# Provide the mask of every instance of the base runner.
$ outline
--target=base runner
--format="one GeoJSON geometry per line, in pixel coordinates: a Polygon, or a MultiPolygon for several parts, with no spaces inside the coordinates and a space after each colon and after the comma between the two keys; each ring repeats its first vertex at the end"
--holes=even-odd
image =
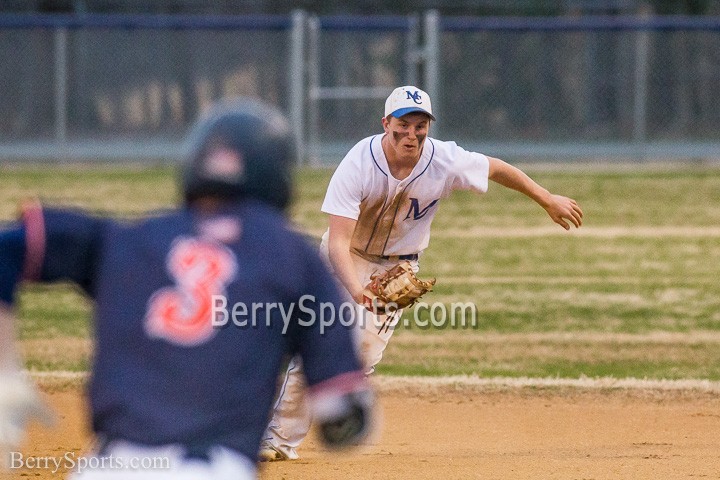
{"type": "Polygon", "coordinates": [[[183,206],[179,210],[136,222],[118,222],[76,211],[28,205],[18,225],[0,233],[0,447],[12,448],[18,441],[27,420],[42,411],[37,394],[12,354],[12,306],[19,281],[73,281],[95,302],[95,354],[89,391],[93,428],[99,444],[86,463],[93,468],[75,472],[74,480],[133,479],[241,480],[255,478],[257,453],[275,395],[278,377],[287,354],[302,357],[321,436],[332,447],[353,444],[367,432],[371,400],[369,388],[354,352],[349,319],[323,331],[316,318],[323,302],[352,315],[352,309],[341,309],[343,295],[321,258],[288,224],[283,211],[289,202],[290,170],[294,162],[294,144],[286,118],[273,108],[249,100],[218,107],[199,123],[191,137],[192,152],[182,174],[183,206]],[[253,317],[244,329],[231,323],[221,328],[212,313],[216,296],[230,310],[234,305],[253,307],[253,317]],[[311,295],[315,302],[303,302],[303,314],[287,317],[280,312],[297,312],[302,297],[311,295]],[[166,459],[150,468],[136,468],[149,459],[166,459]]]}

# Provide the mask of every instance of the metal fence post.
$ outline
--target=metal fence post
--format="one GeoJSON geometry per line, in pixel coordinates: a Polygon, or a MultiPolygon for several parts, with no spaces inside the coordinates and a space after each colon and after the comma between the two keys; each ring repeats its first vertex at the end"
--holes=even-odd
{"type": "MultiPolygon", "coordinates": [[[[635,83],[633,109],[633,141],[637,147],[644,145],[647,139],[647,108],[648,86],[648,79],[650,56],[650,37],[651,33],[646,30],[640,29],[636,32],[634,82],[635,83]]],[[[644,153],[639,154],[644,157],[644,153]]]]}
{"type": "MultiPolygon", "coordinates": [[[[424,25],[425,43],[425,56],[424,54],[425,66],[424,71],[425,89],[429,95],[432,101],[434,115],[438,118],[442,118],[440,114],[442,107],[439,96],[440,87],[439,82],[440,77],[439,73],[440,61],[440,16],[437,10],[432,10],[426,13],[424,25]]],[[[433,137],[439,137],[440,130],[436,121],[433,127],[433,137]]]]}
{"type": "Polygon", "coordinates": [[[312,167],[320,165],[319,152],[319,100],[320,80],[319,75],[320,68],[319,64],[320,32],[320,21],[317,17],[313,16],[308,20],[309,32],[308,73],[308,119],[309,163],[312,167]]]}
{"type": "Polygon", "coordinates": [[[420,51],[419,19],[417,14],[413,14],[408,16],[408,32],[406,38],[406,69],[405,74],[406,80],[406,84],[412,85],[416,85],[418,80],[418,66],[423,57],[423,52],[420,51]]]}
{"type": "Polygon", "coordinates": [[[290,55],[289,63],[290,67],[289,75],[290,97],[290,115],[299,164],[303,164],[305,160],[306,147],[305,136],[305,43],[306,14],[303,10],[294,10],[292,14],[292,21],[290,55]]]}
{"type": "Polygon", "coordinates": [[[54,36],[54,54],[55,60],[54,64],[55,122],[55,139],[58,145],[65,145],[67,141],[68,107],[68,32],[66,28],[56,28],[54,36]]]}

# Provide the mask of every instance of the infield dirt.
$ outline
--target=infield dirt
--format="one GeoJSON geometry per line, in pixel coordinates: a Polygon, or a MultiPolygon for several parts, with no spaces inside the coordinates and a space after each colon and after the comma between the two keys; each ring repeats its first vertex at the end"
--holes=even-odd
{"type": "MultiPolygon", "coordinates": [[[[315,438],[311,437],[302,447],[300,460],[261,465],[261,479],[466,479],[653,479],[720,478],[720,398],[715,394],[689,391],[613,390],[510,388],[506,389],[448,386],[392,386],[392,378],[385,378],[380,394],[382,429],[375,443],[352,454],[329,453],[320,449],[315,438]]],[[[27,444],[22,450],[25,456],[60,458],[68,452],[81,456],[91,448],[81,387],[72,386],[43,386],[45,397],[58,413],[58,427],[52,431],[33,425],[27,444]]],[[[41,480],[66,477],[65,470],[53,474],[50,469],[20,469],[0,478],[31,478],[41,480]]]]}

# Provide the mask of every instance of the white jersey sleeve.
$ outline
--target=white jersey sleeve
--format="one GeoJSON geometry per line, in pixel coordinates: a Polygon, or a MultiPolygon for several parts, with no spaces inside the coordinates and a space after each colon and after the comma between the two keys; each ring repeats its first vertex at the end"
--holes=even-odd
{"type": "Polygon", "coordinates": [[[450,156],[453,160],[451,164],[452,173],[448,178],[448,186],[450,191],[455,190],[470,190],[479,193],[484,193],[488,191],[489,161],[486,155],[479,153],[468,151],[460,147],[454,142],[447,142],[448,146],[451,150],[450,156]]]}
{"type": "Polygon", "coordinates": [[[362,140],[350,150],[335,171],[329,185],[321,210],[328,214],[349,218],[357,221],[351,242],[351,249],[373,256],[386,256],[416,254],[422,252],[429,244],[431,223],[439,207],[439,202],[451,195],[452,190],[469,190],[484,194],[488,188],[489,161],[485,155],[464,150],[455,143],[427,138],[420,158],[409,175],[401,180],[393,178],[382,147],[382,135],[376,135],[362,140]]]}
{"type": "Polygon", "coordinates": [[[360,155],[356,152],[357,148],[352,148],[338,166],[331,178],[321,210],[325,213],[344,217],[356,220],[359,218],[363,187],[363,175],[361,169],[360,155]]]}

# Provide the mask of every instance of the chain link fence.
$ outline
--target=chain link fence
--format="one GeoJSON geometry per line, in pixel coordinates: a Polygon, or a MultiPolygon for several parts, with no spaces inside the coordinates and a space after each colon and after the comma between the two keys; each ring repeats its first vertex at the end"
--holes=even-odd
{"type": "Polygon", "coordinates": [[[430,134],[457,141],[463,146],[507,158],[569,159],[594,157],[647,159],[720,157],[720,19],[712,17],[639,17],[493,18],[439,17],[434,11],[421,16],[315,17],[297,11],[292,15],[254,16],[0,15],[0,159],[113,159],[129,161],[147,158],[174,160],[182,155],[180,140],[197,115],[216,99],[241,95],[255,96],[280,106],[290,114],[304,161],[315,164],[335,164],[355,141],[379,131],[384,99],[395,86],[413,83],[430,92],[438,120],[430,134]]]}
{"type": "Polygon", "coordinates": [[[475,144],[524,143],[528,152],[536,145],[563,145],[581,151],[587,147],[610,154],[624,150],[627,155],[650,154],[651,146],[673,156],[692,156],[699,153],[718,156],[720,137],[720,97],[711,93],[720,91],[720,32],[715,24],[674,20],[639,19],[623,23],[592,19],[564,20],[528,20],[524,22],[469,22],[465,19],[446,20],[443,26],[441,56],[440,102],[444,116],[441,124],[444,135],[475,144]]]}

